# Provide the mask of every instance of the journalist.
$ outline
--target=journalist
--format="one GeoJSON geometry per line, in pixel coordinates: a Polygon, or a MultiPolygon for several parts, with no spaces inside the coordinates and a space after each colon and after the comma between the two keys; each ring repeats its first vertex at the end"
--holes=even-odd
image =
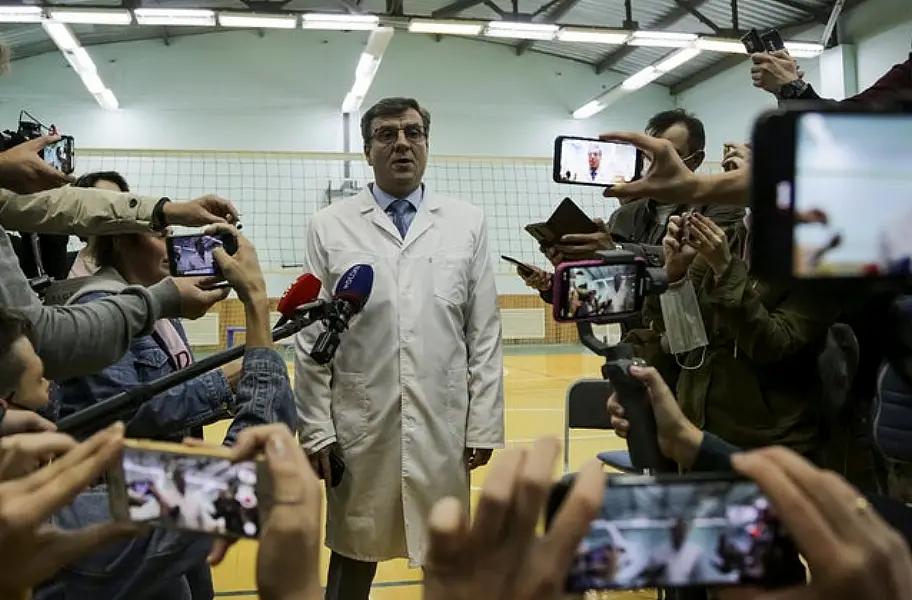
{"type": "MultiPolygon", "coordinates": [[[[231,227],[223,224],[219,232],[237,237],[238,251],[231,257],[219,248],[213,256],[245,307],[247,344],[242,371],[237,372],[236,395],[232,394],[226,374],[215,371],[168,390],[142,406],[126,425],[131,436],[177,442],[185,436],[202,437],[201,426],[229,415],[235,416],[223,443],[231,446],[243,430],[256,425],[278,423],[292,429],[296,427],[296,411],[284,359],[273,349],[266,287],[253,244],[231,227]]],[[[86,556],[63,569],[52,584],[35,593],[36,600],[105,598],[109,600],[140,598],[172,599],[212,597],[213,589],[206,558],[213,547],[209,538],[157,529],[147,535],[110,546],[103,551],[86,556]]],[[[62,382],[54,397],[70,413],[112,395],[163,376],[182,367],[173,348],[159,340],[167,340],[180,347],[179,352],[189,352],[186,339],[178,323],[164,320],[157,322],[155,335],[137,339],[122,360],[94,376],[62,382]]],[[[107,254],[96,255],[103,268],[90,286],[121,285],[145,272],[145,277],[161,277],[163,242],[149,234],[145,237],[120,239],[124,236],[99,237],[107,254]],[[114,259],[114,269],[105,263],[114,259]],[[140,251],[135,244],[146,245],[140,251]]],[[[87,523],[101,523],[110,519],[106,485],[101,480],[55,516],[54,523],[63,529],[74,529],[87,523]]]]}
{"type": "MultiPolygon", "coordinates": [[[[38,232],[95,235],[160,231],[170,225],[201,226],[213,223],[237,221],[237,212],[229,201],[210,195],[187,202],[172,202],[167,199],[95,189],[64,187],[25,196],[0,188],[0,307],[14,308],[22,312],[31,324],[36,350],[44,361],[50,379],[95,373],[120,359],[136,335],[148,335],[159,318],[198,318],[214,304],[227,296],[227,290],[204,290],[196,278],[169,278],[149,288],[129,286],[121,294],[82,306],[60,307],[43,306],[22,273],[4,228],[38,232]],[[81,351],[75,358],[71,350],[77,346],[81,351]]],[[[22,152],[27,143],[0,154],[0,161],[6,165],[0,171],[0,184],[5,187],[11,181],[30,181],[33,187],[49,187],[58,181],[46,175],[36,151],[22,152]]]]}

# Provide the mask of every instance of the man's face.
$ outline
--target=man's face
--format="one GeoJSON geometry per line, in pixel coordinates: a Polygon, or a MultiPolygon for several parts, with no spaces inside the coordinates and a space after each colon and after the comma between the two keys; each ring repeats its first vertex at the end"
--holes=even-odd
{"type": "Polygon", "coordinates": [[[601,160],[602,155],[600,150],[596,149],[590,149],[588,152],[588,160],[589,168],[594,171],[598,170],[601,160]]]}
{"type": "Polygon", "coordinates": [[[28,338],[22,336],[13,345],[11,349],[12,358],[20,363],[23,367],[18,385],[11,396],[6,399],[10,406],[33,410],[41,409],[49,403],[49,382],[44,377],[44,365],[28,338]]]}
{"type": "Polygon", "coordinates": [[[420,184],[426,167],[428,150],[426,133],[422,117],[419,112],[413,109],[409,109],[397,117],[376,117],[371,124],[371,137],[365,148],[365,154],[369,164],[373,167],[375,180],[380,187],[391,194],[406,195],[416,189],[420,184]]]}
{"type": "Polygon", "coordinates": [[[688,129],[683,123],[676,123],[663,132],[655,136],[661,139],[665,139],[671,142],[679,156],[683,159],[686,165],[691,171],[695,171],[702,163],[704,153],[700,151],[695,152],[691,150],[688,129]]]}

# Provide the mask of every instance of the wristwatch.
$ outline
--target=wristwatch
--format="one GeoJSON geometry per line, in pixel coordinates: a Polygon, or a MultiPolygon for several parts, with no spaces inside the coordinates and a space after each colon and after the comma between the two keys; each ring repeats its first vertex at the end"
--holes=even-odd
{"type": "Polygon", "coordinates": [[[793,100],[802,96],[809,86],[807,82],[799,79],[785,84],[780,88],[779,97],[784,100],[793,100]]]}
{"type": "Polygon", "coordinates": [[[164,208],[165,204],[171,201],[168,197],[161,197],[158,201],[152,211],[151,228],[155,231],[163,231],[168,225],[165,217],[164,208]]]}

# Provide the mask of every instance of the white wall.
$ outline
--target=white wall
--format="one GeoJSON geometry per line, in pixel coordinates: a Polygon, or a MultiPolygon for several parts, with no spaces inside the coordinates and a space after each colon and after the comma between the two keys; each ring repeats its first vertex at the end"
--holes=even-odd
{"type": "MultiPolygon", "coordinates": [[[[82,148],[106,148],[337,151],[342,149],[340,105],[353,80],[354,69],[368,34],[276,30],[261,38],[250,32],[234,32],[175,38],[167,48],[159,40],[89,47],[103,79],[119,99],[123,109],[115,114],[99,109],[58,52],[14,62],[12,75],[4,76],[0,94],[0,124],[14,125],[20,108],[27,107],[37,117],[55,122],[60,130],[74,135],[82,148]]],[[[612,73],[598,76],[586,65],[530,53],[518,58],[510,48],[453,38],[437,43],[431,37],[397,33],[391,42],[365,104],[388,95],[413,96],[432,110],[432,152],[450,155],[550,156],[556,134],[597,134],[609,129],[641,129],[652,114],[674,106],[667,89],[653,85],[588,121],[572,120],[571,112],[621,79],[612,73]]]]}

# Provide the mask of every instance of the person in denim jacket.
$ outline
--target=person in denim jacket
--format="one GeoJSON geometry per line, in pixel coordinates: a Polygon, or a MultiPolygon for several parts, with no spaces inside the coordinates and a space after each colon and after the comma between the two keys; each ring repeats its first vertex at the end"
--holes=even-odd
{"type": "MultiPolygon", "coordinates": [[[[232,415],[233,419],[224,443],[230,446],[241,430],[252,425],[281,422],[292,428],[296,427],[296,414],[284,359],[271,348],[268,301],[261,271],[252,244],[233,230],[238,237],[239,252],[232,257],[219,253],[224,274],[244,303],[250,335],[242,367],[224,367],[164,392],[142,406],[126,423],[128,436],[176,441],[188,436],[202,438],[202,426],[232,415]]],[[[147,536],[114,545],[68,566],[53,583],[36,593],[36,600],[128,599],[195,600],[214,597],[210,571],[206,559],[212,545],[209,537],[157,529],[147,536]]],[[[152,335],[136,339],[123,359],[96,375],[61,381],[52,393],[52,402],[57,416],[66,416],[106,398],[188,366],[193,361],[186,336],[178,321],[158,322],[152,335]]],[[[148,285],[168,272],[163,239],[151,233],[128,236],[111,236],[92,240],[93,257],[101,268],[71,301],[84,302],[112,292],[103,289],[130,283],[148,285]]],[[[55,516],[56,525],[67,529],[110,520],[106,484],[100,482],[55,516]]]]}

